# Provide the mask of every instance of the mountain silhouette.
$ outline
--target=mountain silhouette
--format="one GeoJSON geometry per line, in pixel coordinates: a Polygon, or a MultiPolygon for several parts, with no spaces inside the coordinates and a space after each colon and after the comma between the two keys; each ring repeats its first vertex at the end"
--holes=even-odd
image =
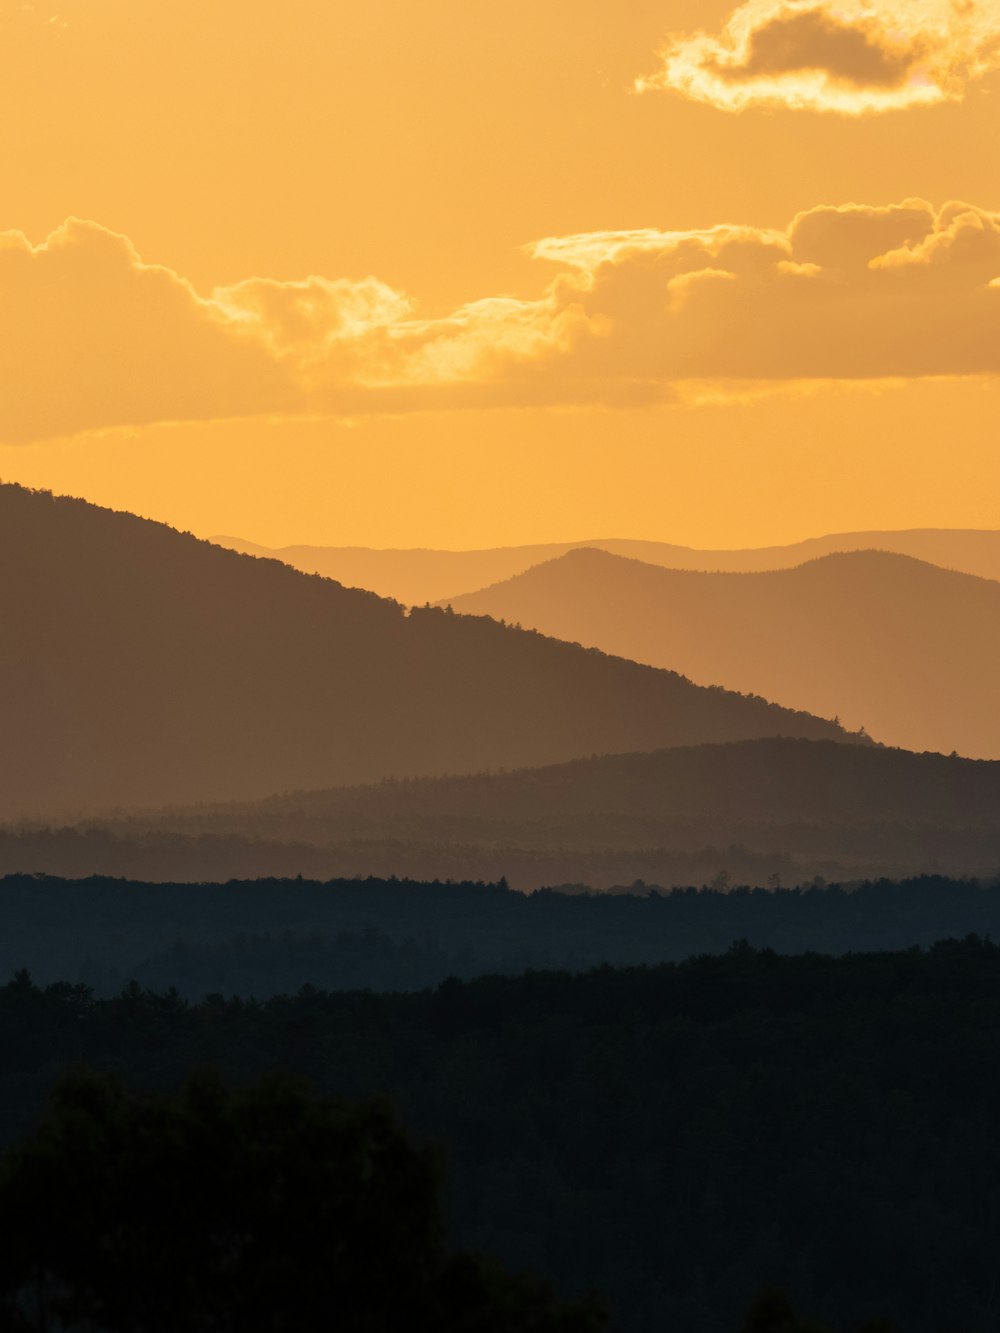
{"type": "Polygon", "coordinates": [[[791,706],[841,718],[849,728],[865,727],[885,744],[986,758],[1000,758],[1000,711],[997,707],[997,664],[1000,659],[1000,583],[950,571],[901,555],[879,551],[830,555],[789,570],[741,574],[673,571],[591,549],[580,549],[500,584],[453,601],[455,611],[502,617],[546,633],[654,665],[669,664],[700,683],[758,693],[791,706]]]}
{"type": "Polygon", "coordinates": [[[828,879],[912,875],[943,867],[951,873],[992,875],[1000,861],[1000,763],[823,741],[768,739],[597,757],[533,769],[414,780],[281,795],[262,801],[155,811],[96,821],[77,828],[0,830],[0,873],[40,870],[78,876],[100,873],[170,881],[305,875],[319,879],[370,874],[494,881],[505,875],[517,889],[572,882],[602,889],[639,879],[664,886],[709,883],[723,871],[733,883],[804,882],[820,875],[828,879]]]}
{"type": "Polygon", "coordinates": [[[754,699],[696,687],[681,677],[506,627],[429,608],[407,615],[399,604],[295,571],[283,563],[250,559],[148,520],[9,485],[0,487],[0,615],[4,628],[0,658],[1,816],[265,795],[276,790],[372,780],[381,777],[553,762],[576,755],[774,734],[843,738],[839,726],[754,699]]]}
{"type": "Polygon", "coordinates": [[[855,550],[883,550],[907,555],[976,576],[1000,580],[1000,530],[915,529],[900,531],[873,531],[827,535],[784,546],[727,550],[705,550],[667,543],[614,539],[603,539],[461,551],[296,545],[270,549],[235,537],[215,536],[212,541],[246,554],[279,559],[306,573],[316,573],[414,605],[440,601],[479,590],[579,548],[590,547],[669,568],[725,572],[756,572],[793,567],[824,555],[855,550]]]}

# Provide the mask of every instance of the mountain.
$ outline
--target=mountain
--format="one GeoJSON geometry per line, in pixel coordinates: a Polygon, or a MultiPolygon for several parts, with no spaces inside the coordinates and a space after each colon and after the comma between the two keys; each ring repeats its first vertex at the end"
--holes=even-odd
{"type": "Polygon", "coordinates": [[[172,881],[296,875],[322,879],[368,875],[496,881],[503,875],[517,888],[573,883],[604,889],[641,880],[663,886],[701,884],[726,877],[733,883],[802,883],[821,875],[829,880],[914,874],[943,869],[952,874],[993,875],[1000,864],[1000,763],[822,741],[770,738],[600,757],[515,772],[403,781],[278,796],[266,800],[144,813],[60,829],[0,829],[0,873],[35,871],[80,876],[96,873],[172,881]]]}
{"type": "Polygon", "coordinates": [[[722,691],[701,689],[678,676],[498,625],[429,608],[407,615],[399,604],[267,561],[254,560],[138,517],[10,485],[0,487],[0,742],[0,812],[1,816],[256,796],[294,786],[315,787],[401,775],[545,763],[583,754],[777,734],[844,737],[837,725],[722,691]]]}
{"type": "Polygon", "coordinates": [[[455,593],[468,592],[507,578],[535,564],[565,554],[574,544],[543,544],[519,547],[463,551],[423,549],[380,549],[360,547],[328,547],[303,545],[269,548],[234,537],[220,535],[210,538],[214,543],[256,557],[278,559],[303,572],[332,578],[348,586],[365,588],[413,607],[439,601],[455,593]]]}
{"type": "Polygon", "coordinates": [[[901,555],[882,552],[855,552],[827,556],[790,570],[740,574],[669,570],[591,549],[581,549],[452,603],[457,612],[491,616],[657,666],[667,663],[700,683],[752,692],[844,721],[849,728],[864,726],[884,743],[916,750],[958,751],[972,757],[1000,758],[1000,709],[997,705],[1000,652],[1000,583],[950,571],[901,555]]]}
{"type": "Polygon", "coordinates": [[[383,549],[297,545],[271,549],[234,537],[218,536],[211,539],[218,544],[254,556],[279,559],[305,572],[331,577],[347,585],[366,588],[409,605],[443,601],[513,577],[531,567],[586,546],[669,568],[726,572],[756,572],[792,567],[828,554],[856,550],[884,550],[906,555],[977,576],[1000,580],[1000,531],[915,529],[904,531],[874,531],[827,535],[784,546],[728,550],[704,550],[666,543],[609,539],[464,551],[421,549],[383,549]]]}

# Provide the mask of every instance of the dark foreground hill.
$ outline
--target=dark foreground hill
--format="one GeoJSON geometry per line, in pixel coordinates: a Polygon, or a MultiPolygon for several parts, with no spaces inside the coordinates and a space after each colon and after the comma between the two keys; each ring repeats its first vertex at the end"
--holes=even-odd
{"type": "Polygon", "coordinates": [[[99,873],[157,880],[196,880],[303,874],[312,878],[364,875],[496,880],[503,876],[519,889],[577,882],[600,890],[641,880],[665,887],[728,881],[758,885],[913,874],[936,870],[957,874],[993,874],[1000,866],[1000,763],[822,741],[771,739],[590,758],[544,768],[293,793],[261,801],[155,812],[61,828],[0,828],[0,872],[42,872],[75,876],[99,873]]]}
{"type": "Polygon", "coordinates": [[[834,552],[862,550],[892,551],[981,577],[1000,579],[1000,530],[916,529],[832,534],[782,546],[727,550],[698,549],[669,543],[616,539],[530,545],[479,550],[385,549],[296,545],[273,549],[232,537],[217,536],[215,542],[248,554],[279,559],[305,572],[324,575],[349,585],[363,587],[411,605],[459,596],[510,578],[537,564],[561,557],[569,551],[587,546],[672,569],[743,572],[789,568],[834,552]]]}
{"type": "Polygon", "coordinates": [[[418,774],[548,762],[581,754],[784,733],[817,737],[844,735],[835,725],[754,700],[695,687],[680,677],[498,626],[429,609],[408,616],[398,604],[293,570],[282,563],[250,559],[140,518],[13,486],[0,486],[0,725],[4,760],[0,774],[0,815],[261,795],[278,789],[370,780],[388,774],[418,774]]]}
{"type": "Polygon", "coordinates": [[[310,992],[257,1005],[215,997],[189,1008],[176,996],[131,990],[104,1002],[64,984],[41,992],[23,976],[0,990],[0,1139],[6,1142],[37,1117],[52,1079],[82,1061],[114,1070],[139,1089],[174,1088],[192,1067],[212,1062],[240,1087],[276,1068],[306,1076],[323,1092],[354,1099],[388,1092],[415,1133],[441,1144],[448,1163],[448,1213],[455,1244],[497,1256],[512,1268],[545,1271],[568,1297],[595,1286],[609,1297],[622,1333],[734,1333],[753,1294],[771,1282],[787,1288],[799,1307],[847,1329],[878,1313],[908,1333],[994,1328],[1000,1221],[995,1198],[1000,1165],[1000,1064],[995,1057],[1000,1014],[1000,948],[971,940],[901,953],[784,957],[747,949],[655,969],[454,981],[413,996],[310,992]]]}
{"type": "Polygon", "coordinates": [[[997,707],[997,662],[1000,658],[1000,582],[949,571],[904,555],[873,551],[829,555],[795,568],[761,573],[711,573],[671,570],[591,549],[579,550],[453,603],[455,611],[484,614],[654,665],[669,664],[699,682],[755,693],[864,727],[885,744],[1000,759],[1000,711],[997,707]]]}

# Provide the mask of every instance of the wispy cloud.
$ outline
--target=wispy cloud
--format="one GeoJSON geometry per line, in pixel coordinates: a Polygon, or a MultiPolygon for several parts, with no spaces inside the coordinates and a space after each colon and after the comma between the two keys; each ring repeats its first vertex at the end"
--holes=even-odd
{"type": "Polygon", "coordinates": [[[733,12],[720,34],[674,35],[663,45],[655,73],[636,81],[638,91],[669,90],[729,112],[762,107],[830,112],[854,116],[960,100],[971,82],[1000,65],[1000,12],[994,0],[879,0],[878,5],[859,0],[749,0],[733,12]]]}

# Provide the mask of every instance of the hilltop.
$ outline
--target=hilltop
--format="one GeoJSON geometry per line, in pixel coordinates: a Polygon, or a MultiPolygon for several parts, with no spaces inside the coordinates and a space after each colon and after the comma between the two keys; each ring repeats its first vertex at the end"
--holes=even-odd
{"type": "Polygon", "coordinates": [[[1000,584],[889,552],[867,551],[829,555],[791,569],[757,573],[712,573],[670,570],[593,549],[581,549],[452,603],[457,612],[489,615],[653,665],[670,664],[697,682],[755,693],[841,720],[852,729],[864,726],[886,744],[986,758],[1000,758],[1000,712],[997,708],[997,662],[1000,658],[1000,584]]]}

